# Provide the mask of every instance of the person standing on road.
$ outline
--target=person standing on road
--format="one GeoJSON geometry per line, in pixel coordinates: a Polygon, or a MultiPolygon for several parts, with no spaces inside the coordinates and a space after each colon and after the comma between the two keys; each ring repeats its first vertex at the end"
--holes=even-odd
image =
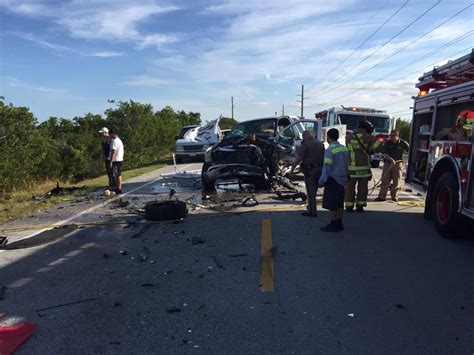
{"type": "Polygon", "coordinates": [[[122,193],[122,178],[121,174],[124,155],[124,147],[123,143],[119,137],[116,130],[112,129],[110,131],[110,135],[112,139],[111,143],[110,160],[109,166],[112,170],[113,177],[116,185],[115,191],[118,195],[122,193]]]}
{"type": "Polygon", "coordinates": [[[103,127],[99,132],[101,134],[102,138],[102,146],[106,171],[108,178],[108,187],[109,189],[113,189],[115,187],[115,183],[112,172],[110,161],[110,154],[111,138],[109,135],[109,131],[107,127],[103,127]]]}
{"type": "Polygon", "coordinates": [[[378,197],[373,200],[376,201],[385,201],[387,192],[391,182],[391,200],[397,202],[398,200],[397,196],[399,188],[399,183],[402,177],[403,159],[403,153],[409,151],[409,144],[405,141],[401,139],[397,130],[392,130],[390,134],[390,139],[384,143],[383,147],[384,159],[384,163],[381,181],[381,185],[378,197]]]}
{"type": "Polygon", "coordinates": [[[368,181],[372,179],[371,166],[371,156],[372,152],[379,151],[381,142],[372,135],[374,127],[369,121],[364,120],[359,122],[358,128],[353,131],[353,133],[346,136],[346,145],[349,151],[349,179],[345,193],[345,207],[347,212],[352,212],[355,204],[357,212],[363,212],[367,204],[368,190],[368,181]],[[357,186],[357,199],[356,196],[356,184],[357,186]]]}
{"type": "Polygon", "coordinates": [[[322,208],[328,209],[331,213],[331,220],[328,225],[321,227],[321,231],[330,232],[336,232],[344,230],[342,222],[344,205],[345,187],[348,180],[349,150],[343,145],[338,142],[339,134],[339,130],[332,128],[327,133],[327,140],[330,145],[325,152],[324,159],[324,163],[321,176],[319,180],[319,186],[324,188],[322,208]]]}
{"type": "Polygon", "coordinates": [[[303,216],[317,217],[316,198],[318,183],[321,173],[324,156],[324,145],[314,137],[310,131],[303,131],[303,140],[301,144],[297,149],[297,155],[292,164],[291,174],[299,163],[303,174],[308,197],[307,198],[307,211],[303,213],[303,216]]]}

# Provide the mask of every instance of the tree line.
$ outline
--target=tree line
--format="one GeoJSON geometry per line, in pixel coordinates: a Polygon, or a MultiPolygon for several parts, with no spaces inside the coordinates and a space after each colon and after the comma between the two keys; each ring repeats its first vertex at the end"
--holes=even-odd
{"type": "MultiPolygon", "coordinates": [[[[4,98],[0,98],[0,195],[6,196],[16,190],[29,188],[40,181],[57,180],[75,182],[85,179],[99,176],[104,173],[104,167],[100,137],[98,131],[102,127],[115,128],[125,145],[126,169],[139,167],[164,157],[174,148],[175,138],[182,126],[202,124],[200,113],[193,112],[175,111],[169,105],[158,111],[154,111],[152,105],[131,101],[108,101],[115,106],[106,110],[103,116],[90,113],[70,119],[51,117],[40,124],[28,107],[17,107],[12,104],[5,104],[4,98]]],[[[236,123],[224,119],[225,128],[236,123]]]]}

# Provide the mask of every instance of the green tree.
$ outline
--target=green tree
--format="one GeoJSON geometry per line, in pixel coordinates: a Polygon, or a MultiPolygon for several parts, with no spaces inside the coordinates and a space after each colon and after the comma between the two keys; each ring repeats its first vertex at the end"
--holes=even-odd
{"type": "Polygon", "coordinates": [[[235,119],[227,117],[221,117],[220,121],[219,122],[219,127],[222,129],[231,129],[238,123],[235,119]]]}
{"type": "Polygon", "coordinates": [[[400,135],[401,139],[406,140],[404,141],[410,142],[410,136],[411,122],[407,120],[403,120],[400,118],[399,117],[396,121],[396,125],[395,127],[400,133],[400,135]]]}

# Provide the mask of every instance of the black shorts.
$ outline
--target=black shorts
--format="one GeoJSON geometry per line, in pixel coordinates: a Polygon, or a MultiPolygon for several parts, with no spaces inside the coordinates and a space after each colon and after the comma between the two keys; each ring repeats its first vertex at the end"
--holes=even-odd
{"type": "Polygon", "coordinates": [[[112,162],[112,174],[114,178],[121,176],[122,166],[122,161],[118,162],[112,162]]]}
{"type": "Polygon", "coordinates": [[[331,177],[330,176],[324,187],[323,200],[322,207],[326,209],[331,211],[335,211],[344,207],[344,203],[345,187],[339,184],[336,180],[331,177]]]}

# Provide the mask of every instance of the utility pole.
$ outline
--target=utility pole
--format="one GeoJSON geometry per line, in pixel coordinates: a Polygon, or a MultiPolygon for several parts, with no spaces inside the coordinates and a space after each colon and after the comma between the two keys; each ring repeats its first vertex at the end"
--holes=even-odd
{"type": "Polygon", "coordinates": [[[231,96],[231,118],[234,119],[234,105],[233,96],[231,96]]]}
{"type": "Polygon", "coordinates": [[[296,101],[299,102],[301,106],[301,113],[300,117],[303,118],[304,110],[304,100],[310,98],[308,97],[304,97],[304,85],[302,85],[301,90],[301,95],[297,95],[297,96],[301,96],[301,100],[296,101]]]}
{"type": "Polygon", "coordinates": [[[282,116],[286,115],[285,114],[285,107],[286,106],[282,105],[282,116]]]}

